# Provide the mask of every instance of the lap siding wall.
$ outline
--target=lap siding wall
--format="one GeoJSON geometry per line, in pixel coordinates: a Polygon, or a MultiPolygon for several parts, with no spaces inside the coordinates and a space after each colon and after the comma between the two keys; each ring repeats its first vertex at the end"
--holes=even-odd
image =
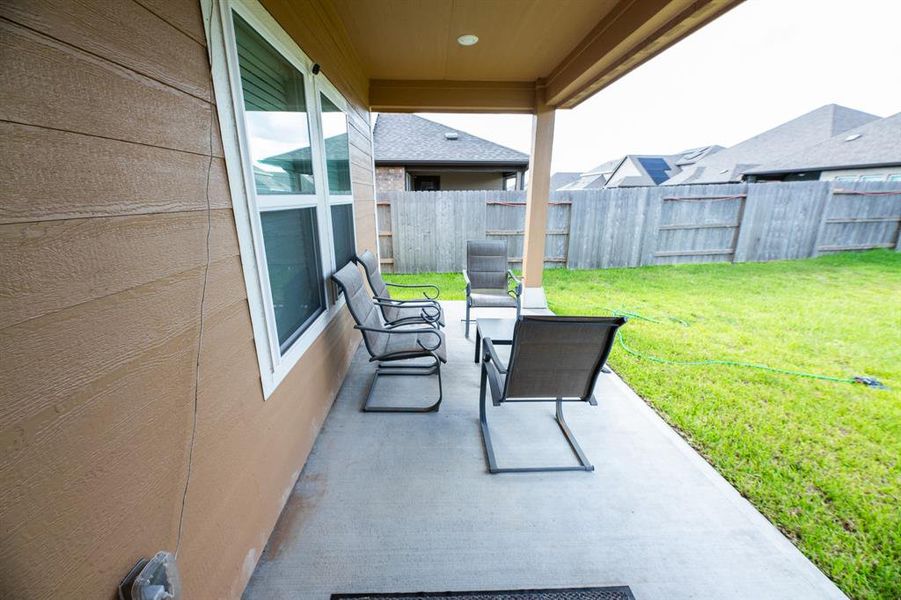
{"type": "MultiPolygon", "coordinates": [[[[0,4],[0,69],[6,77],[0,100],[0,394],[0,596],[14,598],[50,597],[111,598],[119,581],[139,558],[175,548],[184,506],[179,561],[187,598],[239,598],[340,385],[359,339],[347,314],[335,319],[266,402],[263,398],[214,102],[200,3],[193,0],[11,0],[0,4]],[[196,414],[196,422],[190,484],[184,494],[196,414]]],[[[351,150],[359,247],[375,248],[373,172],[365,77],[332,29],[327,2],[304,1],[271,10],[353,104],[351,150]]]]}

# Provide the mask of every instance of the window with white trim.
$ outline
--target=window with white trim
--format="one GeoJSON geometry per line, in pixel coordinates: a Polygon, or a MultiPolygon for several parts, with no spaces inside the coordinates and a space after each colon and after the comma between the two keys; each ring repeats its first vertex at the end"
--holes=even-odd
{"type": "Polygon", "coordinates": [[[330,207],[336,265],[339,268],[351,260],[355,254],[355,242],[353,208],[353,197],[351,193],[351,186],[348,123],[346,112],[341,107],[345,102],[338,96],[321,89],[319,95],[328,188],[328,200],[330,207]]]}
{"type": "Polygon", "coordinates": [[[322,74],[314,74],[313,64],[256,0],[235,0],[218,4],[226,65],[213,61],[213,73],[227,76],[238,148],[225,152],[230,168],[242,172],[243,194],[232,189],[251,310],[265,396],[270,394],[343,305],[327,283],[330,276],[356,253],[348,135],[347,102],[322,74]],[[252,272],[256,287],[246,274],[252,272]]]}

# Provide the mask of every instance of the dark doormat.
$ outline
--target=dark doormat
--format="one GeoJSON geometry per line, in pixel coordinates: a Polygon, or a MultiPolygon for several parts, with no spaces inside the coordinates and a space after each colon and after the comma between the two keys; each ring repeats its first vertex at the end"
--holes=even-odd
{"type": "Polygon", "coordinates": [[[442,598],[446,600],[635,600],[630,588],[626,586],[616,587],[551,589],[452,592],[385,593],[381,594],[333,594],[330,599],[335,600],[353,599],[358,600],[377,600],[403,598],[415,600],[419,599],[442,598]]]}

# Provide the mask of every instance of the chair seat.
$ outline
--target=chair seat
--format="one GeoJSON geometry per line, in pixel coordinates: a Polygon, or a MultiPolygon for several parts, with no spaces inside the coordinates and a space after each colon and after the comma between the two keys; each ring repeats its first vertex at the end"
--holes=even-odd
{"type": "MultiPolygon", "coordinates": [[[[382,308],[384,316],[390,321],[395,321],[406,318],[419,318],[422,314],[422,308],[414,307],[395,307],[383,306],[382,308]]],[[[439,304],[438,308],[439,312],[438,323],[441,327],[445,327],[445,322],[443,308],[439,304]]],[[[427,310],[432,313],[432,308],[427,310]]]]}
{"type": "MultiPolygon", "coordinates": [[[[418,342],[429,348],[434,346],[436,341],[435,335],[430,333],[421,333],[417,335],[397,333],[389,333],[383,356],[389,355],[394,358],[406,357],[425,356],[429,354],[418,342]]],[[[447,352],[444,332],[436,329],[435,331],[440,338],[440,345],[434,352],[441,362],[447,363],[447,352]]]]}
{"type": "Polygon", "coordinates": [[[469,295],[470,303],[471,307],[504,307],[517,308],[516,299],[503,290],[495,289],[473,289],[469,295]]]}

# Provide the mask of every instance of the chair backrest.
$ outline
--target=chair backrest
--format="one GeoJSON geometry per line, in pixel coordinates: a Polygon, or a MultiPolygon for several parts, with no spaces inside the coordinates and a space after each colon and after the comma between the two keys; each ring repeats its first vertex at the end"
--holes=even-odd
{"type": "MultiPolygon", "coordinates": [[[[381,329],[384,327],[380,317],[378,308],[373,302],[366,288],[358,267],[354,262],[349,262],[331,277],[344,293],[348,308],[357,325],[364,327],[381,329]]],[[[380,332],[362,331],[364,342],[370,355],[374,357],[384,353],[388,340],[388,334],[380,332]]]]}
{"type": "Polygon", "coordinates": [[[586,400],[590,399],[597,378],[612,348],[618,328],[626,322],[623,317],[583,317],[525,316],[515,324],[511,354],[504,386],[503,398],[575,398],[586,400]]]}
{"type": "Polygon", "coordinates": [[[358,262],[363,265],[370,287],[375,296],[382,298],[390,298],[390,293],[381,275],[376,257],[370,250],[366,250],[357,257],[358,262]]]}
{"type": "Polygon", "coordinates": [[[467,241],[467,272],[473,289],[506,289],[507,283],[507,245],[505,241],[485,240],[481,241],[467,241]]]}

